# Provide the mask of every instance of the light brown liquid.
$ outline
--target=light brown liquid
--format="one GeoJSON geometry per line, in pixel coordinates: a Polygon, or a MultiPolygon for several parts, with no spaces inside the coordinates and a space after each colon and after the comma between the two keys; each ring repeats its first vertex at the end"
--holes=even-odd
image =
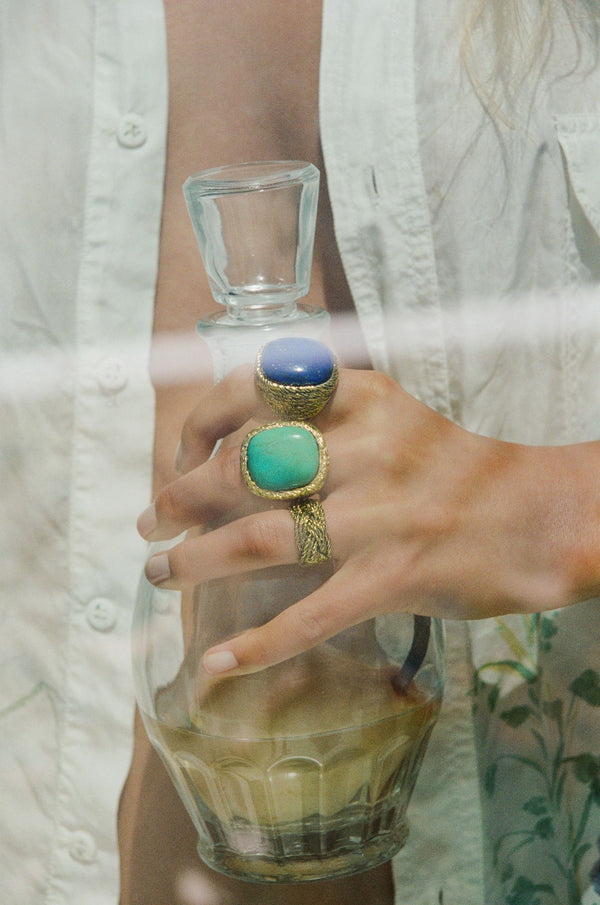
{"type": "MultiPolygon", "coordinates": [[[[169,726],[165,719],[145,718],[146,725],[197,827],[200,855],[211,865],[226,872],[262,880],[300,880],[356,872],[390,858],[406,841],[405,813],[439,706],[438,697],[426,697],[414,691],[398,694],[393,688],[389,672],[362,667],[336,650],[322,649],[253,676],[209,682],[200,693],[201,703],[190,726],[169,726]]],[[[173,697],[171,692],[169,711],[173,716],[173,697]]]]}

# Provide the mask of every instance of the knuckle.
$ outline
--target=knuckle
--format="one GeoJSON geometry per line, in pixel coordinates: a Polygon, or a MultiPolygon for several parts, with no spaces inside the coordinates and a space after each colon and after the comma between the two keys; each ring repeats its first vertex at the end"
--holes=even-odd
{"type": "Polygon", "coordinates": [[[260,561],[269,561],[276,559],[280,546],[280,535],[273,521],[267,518],[260,519],[250,519],[239,523],[236,529],[238,533],[237,542],[239,552],[245,559],[260,561]]]}
{"type": "Polygon", "coordinates": [[[388,411],[392,400],[397,396],[399,386],[393,378],[386,374],[376,371],[362,371],[352,376],[351,390],[352,408],[363,413],[377,413],[383,411],[388,411]]]}
{"type": "Polygon", "coordinates": [[[385,402],[392,394],[396,392],[398,385],[389,375],[376,371],[367,372],[362,391],[366,398],[365,401],[372,404],[380,404],[385,402]]]}
{"type": "Polygon", "coordinates": [[[232,369],[231,371],[223,381],[221,385],[222,391],[228,398],[236,400],[247,392],[247,388],[253,377],[253,366],[249,364],[241,364],[232,369]]]}
{"type": "Polygon", "coordinates": [[[219,451],[218,458],[218,462],[220,470],[220,479],[225,490],[237,490],[241,484],[241,477],[240,458],[239,447],[231,447],[223,448],[219,451]]]}
{"type": "Polygon", "coordinates": [[[325,639],[328,635],[326,620],[320,611],[305,607],[298,606],[289,610],[290,627],[293,637],[302,640],[303,645],[312,646],[325,639]]]}
{"type": "Polygon", "coordinates": [[[184,447],[188,447],[192,448],[196,445],[205,441],[205,432],[207,427],[206,420],[206,406],[205,401],[201,400],[187,416],[184,422],[181,433],[181,441],[184,447]]]}
{"type": "Polygon", "coordinates": [[[170,523],[179,521],[181,517],[180,502],[174,483],[164,488],[158,495],[155,501],[156,510],[159,521],[165,521],[170,523]]]}
{"type": "Polygon", "coordinates": [[[251,662],[254,667],[263,668],[272,664],[273,660],[272,650],[268,642],[268,638],[264,629],[251,629],[246,635],[244,640],[245,644],[244,652],[237,656],[241,666],[251,662]]]}
{"type": "Polygon", "coordinates": [[[196,574],[197,570],[197,564],[193,546],[183,541],[172,548],[169,552],[169,564],[172,581],[183,583],[200,580],[196,574]]]}

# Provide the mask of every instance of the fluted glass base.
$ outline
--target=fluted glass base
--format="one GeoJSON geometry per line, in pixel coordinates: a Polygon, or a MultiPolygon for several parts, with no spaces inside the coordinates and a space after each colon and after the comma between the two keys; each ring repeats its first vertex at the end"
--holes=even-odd
{"type": "Polygon", "coordinates": [[[433,724],[438,702],[427,701],[398,715],[369,725],[291,739],[236,739],[171,728],[145,716],[147,727],[199,833],[198,854],[210,867],[229,875],[261,882],[297,882],[352,874],[372,868],[394,856],[407,840],[406,811],[433,724]]]}

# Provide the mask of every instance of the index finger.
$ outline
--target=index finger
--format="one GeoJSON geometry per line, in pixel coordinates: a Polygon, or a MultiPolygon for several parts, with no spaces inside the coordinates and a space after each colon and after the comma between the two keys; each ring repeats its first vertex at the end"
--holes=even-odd
{"type": "Polygon", "coordinates": [[[268,415],[268,410],[256,390],[252,365],[241,365],[234,369],[205,395],[201,401],[189,414],[184,424],[177,456],[176,469],[183,474],[207,461],[218,441],[237,430],[254,416],[268,415]]]}

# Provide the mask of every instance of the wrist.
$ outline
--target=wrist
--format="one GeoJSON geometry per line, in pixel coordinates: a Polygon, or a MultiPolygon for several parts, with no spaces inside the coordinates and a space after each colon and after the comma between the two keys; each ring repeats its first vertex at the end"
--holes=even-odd
{"type": "Polygon", "coordinates": [[[555,556],[555,567],[565,586],[565,603],[572,603],[600,596],[600,442],[592,442],[545,449],[544,457],[547,463],[546,477],[544,483],[548,490],[549,498],[548,547],[555,556]]]}

